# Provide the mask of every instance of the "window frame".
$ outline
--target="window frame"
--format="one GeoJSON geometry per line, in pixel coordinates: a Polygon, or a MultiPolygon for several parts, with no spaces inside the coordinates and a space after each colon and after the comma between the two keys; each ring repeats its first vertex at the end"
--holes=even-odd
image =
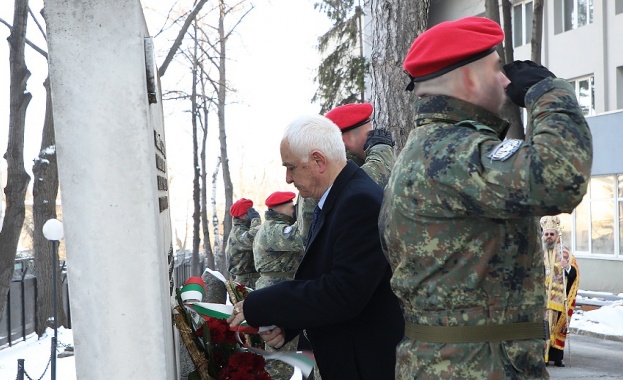
{"type": "Polygon", "coordinates": [[[528,0],[520,2],[514,4],[512,10],[512,15],[513,45],[513,49],[531,43],[532,35],[532,24],[534,16],[534,0],[528,0]],[[521,9],[521,31],[521,41],[517,41],[517,27],[515,15],[515,11],[519,6],[521,9]],[[531,11],[530,16],[528,21],[528,15],[526,10],[528,5],[531,5],[531,11]]]}
{"type": "Polygon", "coordinates": [[[568,79],[567,81],[574,89],[575,94],[578,102],[581,107],[583,105],[581,100],[580,85],[581,82],[587,81],[589,88],[588,90],[589,102],[590,105],[587,113],[583,111],[583,116],[592,116],[597,115],[596,109],[595,90],[595,85],[594,74],[568,79]]]}
{"type": "Polygon", "coordinates": [[[562,33],[580,28],[594,23],[594,0],[555,0],[557,17],[556,18],[559,23],[559,27],[556,27],[556,33],[562,33]],[[579,25],[580,18],[578,10],[580,9],[579,5],[584,3],[586,8],[585,20],[585,24],[579,25]],[[568,12],[569,2],[572,9],[568,12]]]}
{"type": "Polygon", "coordinates": [[[613,174],[595,176],[591,177],[589,184],[589,190],[585,196],[581,203],[588,202],[588,234],[587,238],[588,250],[581,251],[577,249],[578,243],[577,239],[578,229],[578,223],[576,209],[570,214],[571,234],[570,240],[573,253],[577,257],[596,259],[616,260],[623,261],[623,243],[622,239],[623,215],[621,215],[621,204],[623,204],[623,173],[613,174]],[[613,217],[613,234],[612,238],[613,242],[612,253],[597,253],[593,252],[593,203],[603,202],[604,201],[610,201],[614,204],[613,217]],[[594,178],[606,178],[609,177],[613,179],[613,191],[612,198],[605,198],[595,197],[591,192],[590,187],[594,178]]]}

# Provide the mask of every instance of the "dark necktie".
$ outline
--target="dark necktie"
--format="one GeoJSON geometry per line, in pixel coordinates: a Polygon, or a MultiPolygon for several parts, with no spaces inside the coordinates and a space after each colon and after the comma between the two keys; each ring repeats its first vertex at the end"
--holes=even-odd
{"type": "Polygon", "coordinates": [[[308,234],[307,242],[308,241],[310,240],[316,225],[317,220],[321,210],[319,206],[317,205],[316,204],[313,215],[311,224],[308,234]]]}

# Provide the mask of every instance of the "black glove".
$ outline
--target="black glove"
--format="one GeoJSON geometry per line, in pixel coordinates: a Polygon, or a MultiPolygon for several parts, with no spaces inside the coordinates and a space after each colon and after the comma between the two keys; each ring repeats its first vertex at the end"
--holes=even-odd
{"type": "Polygon", "coordinates": [[[363,148],[365,152],[369,148],[378,144],[382,144],[389,145],[393,147],[395,144],[392,138],[391,132],[383,127],[378,129],[374,129],[368,132],[367,138],[363,148]]]}
{"type": "Polygon", "coordinates": [[[248,220],[252,220],[257,218],[261,220],[259,212],[258,212],[252,207],[250,208],[249,208],[247,212],[247,216],[248,220]]]}
{"type": "Polygon", "coordinates": [[[510,82],[506,89],[506,93],[512,102],[521,107],[525,107],[525,96],[528,90],[534,85],[544,79],[549,78],[556,78],[556,76],[546,68],[531,61],[527,60],[525,61],[515,61],[504,66],[503,69],[510,82]]]}

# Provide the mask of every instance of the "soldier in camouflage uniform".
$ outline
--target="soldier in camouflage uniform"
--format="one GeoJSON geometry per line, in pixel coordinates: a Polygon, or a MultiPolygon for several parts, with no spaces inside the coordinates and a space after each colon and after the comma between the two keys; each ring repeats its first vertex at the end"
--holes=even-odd
{"type": "Polygon", "coordinates": [[[417,96],[415,126],[396,162],[386,189],[379,223],[382,245],[393,270],[392,289],[400,300],[406,324],[405,337],[397,347],[396,379],[549,379],[544,360],[544,337],[542,321],[545,305],[543,258],[540,248],[538,216],[571,212],[586,192],[592,161],[591,133],[571,87],[546,69],[529,61],[510,63],[501,71],[495,46],[503,40],[503,32],[495,22],[477,16],[439,24],[420,35],[413,44],[403,64],[412,81],[407,89],[415,88],[417,96]],[[496,115],[505,101],[504,92],[515,104],[526,108],[534,126],[525,140],[504,140],[507,123],[496,115]]]}
{"type": "Polygon", "coordinates": [[[253,249],[253,242],[256,234],[261,224],[261,220],[258,212],[252,207],[253,201],[243,198],[230,206],[230,213],[233,217],[233,226],[230,232],[225,249],[228,265],[228,270],[234,277],[236,281],[254,290],[256,281],[259,275],[254,266],[253,249]]]}
{"type": "Polygon", "coordinates": [[[303,256],[304,250],[302,239],[294,218],[294,206],[292,201],[296,195],[292,192],[275,192],[267,198],[266,203],[268,210],[265,214],[265,222],[259,229],[253,244],[255,267],[261,276],[256,285],[258,289],[272,285],[285,280],[290,280],[294,278],[294,274],[303,256]]]}
{"type": "MultiPolygon", "coordinates": [[[[303,256],[304,252],[303,240],[294,217],[294,205],[292,201],[296,195],[292,192],[275,192],[266,199],[266,205],[268,209],[265,214],[265,220],[257,232],[253,246],[255,266],[262,276],[257,280],[256,288],[260,289],[287,280],[292,280],[303,256]]],[[[289,380],[293,374],[293,367],[285,363],[275,360],[267,360],[266,369],[274,380],[289,380]]],[[[296,351],[299,339],[295,338],[282,347],[279,351],[296,351]]],[[[267,345],[266,351],[276,351],[267,345]]]]}
{"type": "MultiPolygon", "coordinates": [[[[346,148],[347,159],[351,160],[359,166],[378,184],[384,188],[387,183],[395,159],[394,152],[394,142],[390,132],[386,129],[373,129],[372,120],[373,106],[369,103],[355,103],[339,106],[328,112],[325,116],[335,123],[340,129],[342,133],[342,139],[346,148]]],[[[297,218],[302,235],[306,241],[316,203],[313,199],[299,197],[297,203],[297,218]]]]}

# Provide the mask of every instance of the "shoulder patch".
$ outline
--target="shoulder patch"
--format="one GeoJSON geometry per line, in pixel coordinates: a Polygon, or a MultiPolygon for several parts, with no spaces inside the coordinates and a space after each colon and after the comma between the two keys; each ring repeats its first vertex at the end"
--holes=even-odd
{"type": "Polygon", "coordinates": [[[291,226],[287,226],[283,229],[283,233],[285,234],[289,234],[292,230],[292,227],[291,226]]]}
{"type": "Polygon", "coordinates": [[[523,144],[523,140],[519,139],[507,139],[496,146],[488,155],[491,160],[504,161],[514,154],[519,148],[523,144]]]}

